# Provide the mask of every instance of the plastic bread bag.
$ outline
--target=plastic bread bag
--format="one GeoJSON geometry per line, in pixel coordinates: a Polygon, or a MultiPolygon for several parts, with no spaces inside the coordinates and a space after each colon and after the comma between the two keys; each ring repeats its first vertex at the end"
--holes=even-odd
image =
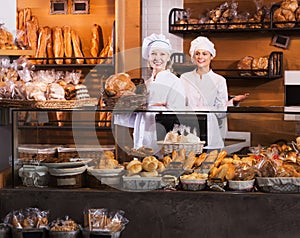
{"type": "Polygon", "coordinates": [[[48,216],[49,212],[47,211],[41,211],[40,209],[36,208],[24,208],[26,209],[15,210],[7,214],[4,219],[4,222],[14,228],[20,229],[41,228],[47,228],[48,226],[48,216]]]}
{"type": "Polygon", "coordinates": [[[102,208],[98,209],[88,209],[86,214],[88,219],[88,221],[85,225],[89,224],[88,225],[90,231],[94,231],[113,232],[117,232],[123,230],[128,221],[129,220],[124,217],[124,211],[120,210],[114,211],[109,211],[109,210],[105,208],[102,208]]]}
{"type": "Polygon", "coordinates": [[[58,218],[50,223],[49,226],[50,230],[53,231],[63,231],[67,232],[79,230],[81,228],[79,224],[78,224],[72,219],[68,216],[65,216],[65,218],[58,218]]]}

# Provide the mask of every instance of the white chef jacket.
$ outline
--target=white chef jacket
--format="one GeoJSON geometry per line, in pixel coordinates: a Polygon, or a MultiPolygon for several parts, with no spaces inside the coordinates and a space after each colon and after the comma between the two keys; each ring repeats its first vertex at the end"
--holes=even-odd
{"type": "MultiPolygon", "coordinates": [[[[147,90],[148,96],[147,100],[148,104],[148,109],[165,111],[184,110],[185,108],[185,91],[182,84],[180,79],[167,69],[158,73],[155,78],[153,76],[145,82],[147,90]],[[155,104],[163,104],[163,106],[152,106],[155,104]]],[[[115,115],[118,116],[114,118],[116,124],[132,127],[134,128],[133,135],[134,143],[134,147],[137,148],[144,146],[150,147],[154,149],[155,153],[159,152],[160,148],[157,144],[157,138],[155,116],[158,112],[139,112],[128,115],[115,115]]]]}
{"type": "MultiPolygon", "coordinates": [[[[181,78],[185,88],[186,92],[186,105],[189,110],[216,111],[220,111],[224,112],[227,110],[228,96],[226,80],[223,76],[215,73],[211,70],[207,73],[202,75],[202,79],[196,70],[189,72],[183,73],[180,78],[181,78]]],[[[220,148],[224,148],[224,143],[223,139],[227,128],[226,117],[226,113],[207,113],[207,119],[208,123],[207,128],[208,140],[206,149],[220,148]]]]}

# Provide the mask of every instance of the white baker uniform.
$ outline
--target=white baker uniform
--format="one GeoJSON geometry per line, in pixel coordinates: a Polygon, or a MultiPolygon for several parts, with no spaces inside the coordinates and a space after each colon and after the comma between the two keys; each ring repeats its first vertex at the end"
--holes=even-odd
{"type": "Polygon", "coordinates": [[[196,70],[189,72],[183,73],[180,78],[183,82],[186,93],[186,105],[189,110],[210,111],[219,111],[223,113],[207,113],[207,119],[208,123],[207,128],[208,139],[206,148],[209,149],[220,148],[224,148],[224,142],[223,138],[227,128],[226,117],[226,113],[228,100],[228,96],[226,80],[224,77],[215,73],[211,69],[207,74],[202,75],[202,80],[196,70]]]}
{"type": "MultiPolygon", "coordinates": [[[[145,82],[146,84],[148,95],[148,109],[165,111],[182,110],[185,108],[185,100],[184,89],[180,79],[167,69],[158,73],[155,79],[152,77],[145,82]],[[152,106],[155,104],[162,104],[166,106],[152,106]]],[[[157,112],[144,112],[142,113],[136,113],[136,117],[134,123],[134,133],[133,131],[134,147],[138,148],[142,146],[145,146],[153,148],[156,154],[161,148],[157,145],[157,138],[155,116],[157,112]]]]}

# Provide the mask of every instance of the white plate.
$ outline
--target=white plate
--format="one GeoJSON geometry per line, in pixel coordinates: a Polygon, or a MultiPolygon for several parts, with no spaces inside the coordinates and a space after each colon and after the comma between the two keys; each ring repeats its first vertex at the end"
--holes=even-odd
{"type": "Polygon", "coordinates": [[[88,158],[72,158],[71,157],[70,162],[66,162],[50,163],[41,163],[41,164],[46,166],[50,168],[57,168],[72,167],[76,167],[81,165],[85,165],[92,161],[94,159],[88,158]]]}
{"type": "Polygon", "coordinates": [[[88,167],[87,170],[89,173],[95,176],[106,176],[111,175],[109,176],[115,175],[119,175],[123,170],[124,172],[124,167],[122,166],[120,166],[114,169],[95,169],[92,167],[88,167]]]}

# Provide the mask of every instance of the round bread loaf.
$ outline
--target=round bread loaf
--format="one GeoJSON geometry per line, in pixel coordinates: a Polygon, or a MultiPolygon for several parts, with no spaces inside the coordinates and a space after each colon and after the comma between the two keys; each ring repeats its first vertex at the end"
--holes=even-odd
{"type": "Polygon", "coordinates": [[[284,9],[289,10],[293,12],[295,12],[295,11],[298,7],[298,1],[296,0],[284,0],[280,5],[281,8],[284,9]]]}
{"type": "MultiPolygon", "coordinates": [[[[258,58],[254,58],[252,62],[252,69],[255,70],[267,70],[268,68],[268,58],[266,57],[256,57],[258,58]]],[[[266,71],[254,71],[255,74],[259,76],[264,76],[268,74],[266,71]]]]}
{"type": "Polygon", "coordinates": [[[279,28],[291,28],[295,26],[295,23],[292,21],[295,21],[295,15],[293,11],[286,9],[284,9],[280,7],[281,8],[276,9],[273,16],[274,22],[283,22],[283,23],[275,23],[275,26],[279,28]],[[286,21],[290,21],[292,22],[284,23],[286,21]]]}
{"type": "MultiPolygon", "coordinates": [[[[254,58],[255,57],[250,56],[246,56],[240,60],[237,65],[238,69],[241,70],[251,70],[252,68],[252,62],[254,58]]],[[[251,71],[243,71],[239,73],[241,74],[239,75],[244,76],[249,76],[251,75],[251,71]]]]}

